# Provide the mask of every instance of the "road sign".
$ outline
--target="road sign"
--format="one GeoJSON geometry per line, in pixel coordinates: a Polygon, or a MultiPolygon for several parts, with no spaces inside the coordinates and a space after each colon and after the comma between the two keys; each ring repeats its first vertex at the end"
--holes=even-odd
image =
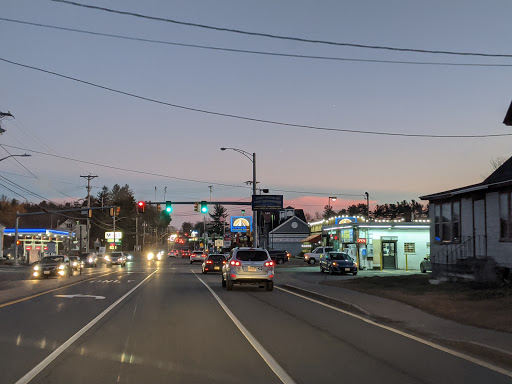
{"type": "Polygon", "coordinates": [[[224,245],[224,241],[222,239],[219,239],[215,240],[215,246],[218,247],[223,247],[224,245]]]}
{"type": "Polygon", "coordinates": [[[271,211],[274,210],[283,210],[283,195],[252,195],[252,209],[255,210],[271,211]]]}

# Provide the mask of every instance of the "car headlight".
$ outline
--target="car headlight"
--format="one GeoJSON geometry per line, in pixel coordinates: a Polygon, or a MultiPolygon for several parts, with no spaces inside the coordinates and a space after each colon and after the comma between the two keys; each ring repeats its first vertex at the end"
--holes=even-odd
{"type": "Polygon", "coordinates": [[[60,270],[64,270],[65,269],[65,265],[59,265],[58,269],[60,270]]]}
{"type": "Polygon", "coordinates": [[[162,255],[160,254],[157,255],[158,260],[161,260],[162,255]]]}
{"type": "Polygon", "coordinates": [[[76,261],[74,263],[73,261],[73,266],[77,266],[78,265],[76,261]]]}
{"type": "Polygon", "coordinates": [[[152,253],[148,253],[147,256],[148,260],[151,260],[154,256],[154,254],[152,253]]]}
{"type": "Polygon", "coordinates": [[[335,262],[332,263],[333,266],[337,266],[338,264],[335,262]]]}
{"type": "Polygon", "coordinates": [[[91,257],[89,257],[88,260],[89,263],[93,263],[93,258],[91,257]]]}
{"type": "Polygon", "coordinates": [[[110,257],[109,256],[105,256],[104,259],[104,260],[109,261],[110,261],[110,257]]]}
{"type": "Polygon", "coordinates": [[[40,266],[39,265],[35,265],[34,268],[35,271],[39,271],[40,270],[40,266]]]}

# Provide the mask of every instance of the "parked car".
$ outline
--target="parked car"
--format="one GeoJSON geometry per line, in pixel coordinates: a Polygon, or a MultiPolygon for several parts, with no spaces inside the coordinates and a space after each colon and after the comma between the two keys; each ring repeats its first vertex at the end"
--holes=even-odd
{"type": "Polygon", "coordinates": [[[84,269],[84,263],[79,256],[69,256],[69,257],[71,264],[72,267],[74,271],[79,271],[80,275],[82,272],[83,267],[84,269]]]}
{"type": "Polygon", "coordinates": [[[222,272],[222,267],[226,262],[226,257],[222,254],[211,254],[207,256],[207,258],[203,261],[202,268],[202,272],[203,274],[207,274],[209,272],[222,272]]]}
{"type": "Polygon", "coordinates": [[[432,272],[432,265],[429,257],[427,257],[423,259],[420,264],[420,270],[422,273],[426,273],[428,271],[432,272]]]}
{"type": "Polygon", "coordinates": [[[110,259],[111,265],[119,265],[123,268],[126,264],[126,257],[122,251],[117,251],[119,252],[111,252],[110,255],[110,259]]]}
{"type": "Polygon", "coordinates": [[[94,252],[82,252],[84,253],[80,253],[80,258],[82,262],[83,262],[85,267],[97,267],[98,261],[98,257],[96,253],[94,252]]]}
{"type": "Polygon", "coordinates": [[[341,273],[343,274],[350,273],[356,276],[358,271],[357,264],[347,253],[339,252],[328,252],[320,258],[319,264],[320,266],[320,272],[328,271],[330,274],[341,273]]]}
{"type": "Polygon", "coordinates": [[[272,260],[277,264],[282,264],[290,260],[291,254],[284,250],[267,250],[272,260]]]}
{"type": "Polygon", "coordinates": [[[32,274],[33,278],[41,278],[39,277],[47,278],[52,276],[63,277],[68,277],[73,275],[73,268],[70,261],[69,257],[65,255],[55,255],[51,256],[45,256],[33,267],[32,274]]]}
{"type": "Polygon", "coordinates": [[[222,266],[222,286],[227,288],[227,290],[232,290],[234,284],[256,284],[261,287],[265,287],[267,291],[273,291],[274,266],[274,262],[270,257],[268,253],[265,249],[257,248],[235,248],[231,251],[229,260],[222,266]]]}
{"type": "Polygon", "coordinates": [[[333,251],[333,247],[316,247],[312,252],[304,254],[304,262],[308,262],[310,264],[314,264],[319,261],[321,256],[327,253],[333,251]]]}
{"type": "Polygon", "coordinates": [[[204,251],[198,250],[196,250],[191,253],[189,257],[190,263],[191,264],[193,264],[195,262],[201,262],[201,263],[206,259],[207,255],[204,251]]]}

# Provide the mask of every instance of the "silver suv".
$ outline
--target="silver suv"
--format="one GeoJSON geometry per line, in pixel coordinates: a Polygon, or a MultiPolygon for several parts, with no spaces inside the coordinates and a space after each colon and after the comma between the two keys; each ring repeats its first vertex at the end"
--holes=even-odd
{"type": "Polygon", "coordinates": [[[268,292],[273,290],[274,267],[274,263],[265,249],[257,248],[234,248],[231,252],[226,264],[222,266],[222,286],[229,290],[233,290],[233,284],[256,284],[261,287],[265,287],[268,292]]]}

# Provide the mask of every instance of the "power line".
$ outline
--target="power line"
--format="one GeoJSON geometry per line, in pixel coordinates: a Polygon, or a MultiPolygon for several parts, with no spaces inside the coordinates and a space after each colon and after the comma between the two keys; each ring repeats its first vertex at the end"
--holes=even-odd
{"type": "MultiPolygon", "coordinates": [[[[252,189],[249,187],[245,186],[221,183],[209,181],[198,180],[178,177],[160,174],[155,173],[124,168],[101,164],[72,158],[34,150],[10,145],[2,144],[7,147],[43,155],[86,164],[111,169],[128,172],[159,177],[204,184],[209,184],[229,187],[247,189],[252,189]]],[[[286,191],[272,188],[268,188],[272,190],[288,192],[299,193],[305,193],[307,194],[312,193],[322,195],[347,195],[351,196],[352,195],[336,192],[318,192],[286,191]]],[[[252,197],[244,197],[238,201],[242,201],[252,197]]],[[[361,195],[353,195],[357,197],[361,195]]]]}
{"type": "Polygon", "coordinates": [[[8,60],[0,57],[0,61],[49,74],[95,87],[116,93],[146,101],[189,111],[212,115],[241,120],[281,126],[333,132],[363,134],[385,136],[409,137],[424,138],[479,138],[494,137],[511,136],[512,133],[498,134],[472,135],[443,135],[421,134],[415,134],[384,132],[357,130],[323,127],[308,125],[283,122],[243,116],[206,110],[179,105],[166,102],[160,100],[154,99],[115,89],[54,72],[8,60]]]}
{"type": "Polygon", "coordinates": [[[12,185],[23,191],[32,195],[35,197],[40,198],[44,200],[50,201],[50,200],[36,193],[31,191],[12,181],[3,176],[0,175],[0,179],[2,179],[6,181],[12,185]]]}
{"type": "Polygon", "coordinates": [[[512,57],[512,54],[498,54],[471,52],[445,51],[394,47],[360,44],[311,39],[257,32],[253,32],[223,27],[219,27],[202,24],[187,22],[166,18],[145,15],[137,13],[117,10],[108,8],[78,3],[66,0],[52,0],[50,1],[86,8],[146,19],[205,29],[239,34],[253,36],[284,40],[289,40],[308,43],[321,44],[336,46],[341,46],[370,49],[387,50],[392,51],[451,55],[472,56],[495,57],[512,57]]]}
{"type": "Polygon", "coordinates": [[[417,65],[446,66],[494,67],[512,67],[512,64],[469,63],[461,63],[439,62],[389,60],[352,58],[325,56],[291,54],[276,52],[260,51],[239,49],[191,44],[152,39],[143,38],[85,30],[31,22],[0,17],[0,20],[10,22],[46,28],[105,37],[121,39],[142,42],[175,46],[236,53],[251,54],[267,56],[321,60],[351,62],[358,62],[392,64],[417,65]]]}
{"type": "Polygon", "coordinates": [[[9,191],[13,193],[18,196],[22,197],[27,203],[28,201],[28,199],[22,195],[15,191],[11,189],[2,183],[0,183],[0,186],[9,191]]]}

